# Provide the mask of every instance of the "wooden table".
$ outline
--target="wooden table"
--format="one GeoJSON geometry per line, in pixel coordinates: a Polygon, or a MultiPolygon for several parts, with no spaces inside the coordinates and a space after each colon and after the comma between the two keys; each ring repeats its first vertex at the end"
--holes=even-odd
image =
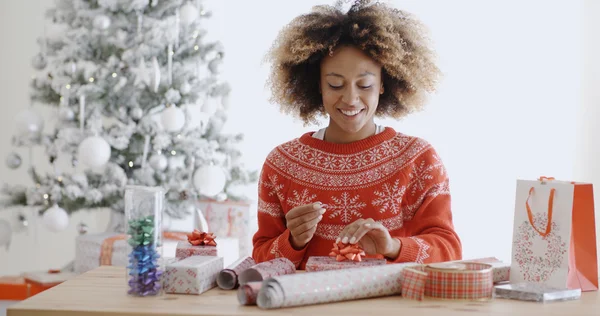
{"type": "Polygon", "coordinates": [[[240,306],[237,300],[236,291],[226,291],[214,289],[201,295],[166,295],[159,297],[134,298],[126,295],[125,268],[104,266],[88,272],[10,307],[7,311],[7,316],[71,316],[75,315],[94,316],[108,316],[125,315],[129,316],[164,315],[306,315],[314,316],[321,315],[331,316],[336,315],[380,315],[384,316],[397,315],[473,315],[566,315],[570,313],[577,315],[600,315],[600,292],[585,292],[580,300],[564,302],[540,303],[496,299],[488,302],[469,302],[426,300],[420,302],[409,300],[396,296],[300,307],[271,310],[262,310],[255,306],[240,306]]]}

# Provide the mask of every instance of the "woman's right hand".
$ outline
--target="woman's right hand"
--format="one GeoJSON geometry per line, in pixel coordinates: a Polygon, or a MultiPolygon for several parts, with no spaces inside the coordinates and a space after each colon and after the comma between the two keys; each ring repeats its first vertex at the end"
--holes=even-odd
{"type": "Polygon", "coordinates": [[[322,217],[326,210],[322,206],[320,202],[299,206],[291,210],[285,215],[287,228],[290,230],[290,241],[293,247],[297,250],[302,249],[313,237],[317,227],[317,225],[322,219],[322,217]]]}

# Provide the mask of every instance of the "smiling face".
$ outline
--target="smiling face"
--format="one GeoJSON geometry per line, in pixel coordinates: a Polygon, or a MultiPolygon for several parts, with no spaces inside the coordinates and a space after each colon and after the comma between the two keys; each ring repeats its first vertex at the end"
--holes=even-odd
{"type": "Polygon", "coordinates": [[[378,105],[380,95],[383,91],[381,73],[382,67],[371,58],[359,49],[352,46],[343,46],[336,49],[332,56],[327,56],[321,61],[320,76],[320,89],[322,96],[323,105],[330,118],[330,122],[325,135],[326,140],[334,142],[350,142],[366,138],[374,134],[375,128],[373,117],[378,105]]]}

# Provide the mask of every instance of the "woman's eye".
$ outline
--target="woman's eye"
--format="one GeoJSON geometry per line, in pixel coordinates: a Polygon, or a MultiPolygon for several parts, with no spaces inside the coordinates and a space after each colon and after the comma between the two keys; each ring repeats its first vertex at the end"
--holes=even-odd
{"type": "Polygon", "coordinates": [[[330,84],[328,84],[330,88],[335,89],[339,89],[343,86],[341,85],[337,86],[330,84]]]}
{"type": "Polygon", "coordinates": [[[358,86],[362,89],[368,89],[372,87],[372,85],[368,85],[370,86],[358,86]]]}

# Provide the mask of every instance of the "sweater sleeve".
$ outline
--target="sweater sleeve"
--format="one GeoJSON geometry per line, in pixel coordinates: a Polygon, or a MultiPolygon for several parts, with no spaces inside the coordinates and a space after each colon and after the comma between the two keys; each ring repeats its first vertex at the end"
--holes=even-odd
{"type": "Polygon", "coordinates": [[[290,240],[290,232],[286,225],[285,217],[282,205],[285,197],[286,186],[287,184],[281,176],[266,163],[263,166],[259,179],[257,213],[258,230],[253,237],[253,258],[257,263],[267,261],[275,258],[284,257],[291,261],[298,267],[304,256],[306,249],[297,250],[292,247],[290,240]]]}
{"type": "Polygon", "coordinates": [[[413,180],[407,189],[409,196],[408,203],[404,206],[406,237],[396,237],[401,243],[399,255],[393,262],[408,262],[425,263],[449,261],[462,259],[462,247],[460,239],[454,229],[451,208],[451,198],[449,186],[449,180],[444,165],[432,148],[421,155],[414,163],[410,177],[413,180]]]}

